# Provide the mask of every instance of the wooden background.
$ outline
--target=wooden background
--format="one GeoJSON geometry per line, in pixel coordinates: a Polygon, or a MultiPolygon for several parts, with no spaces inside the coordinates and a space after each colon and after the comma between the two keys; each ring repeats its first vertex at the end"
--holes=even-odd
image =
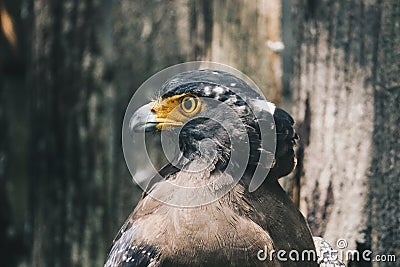
{"type": "MultiPolygon", "coordinates": [[[[131,96],[144,80],[165,67],[190,60],[211,60],[231,65],[250,76],[266,94],[267,98],[291,112],[296,119],[301,141],[298,147],[298,168],[282,182],[307,219],[314,235],[323,236],[333,244],[340,238],[346,238],[350,249],[373,250],[374,254],[396,254],[400,261],[400,162],[400,4],[398,0],[341,1],[289,0],[228,1],[224,0],[169,0],[165,1],[99,0],[78,1],[74,0],[0,0],[1,23],[0,46],[0,241],[2,266],[101,266],[115,233],[134,206],[141,192],[132,182],[122,154],[121,131],[123,114],[131,96]],[[283,41],[285,48],[282,52],[272,50],[270,43],[283,41]]],[[[369,263],[351,262],[350,266],[373,266],[369,263]]],[[[380,266],[394,266],[393,263],[373,263],[380,266]]]]}

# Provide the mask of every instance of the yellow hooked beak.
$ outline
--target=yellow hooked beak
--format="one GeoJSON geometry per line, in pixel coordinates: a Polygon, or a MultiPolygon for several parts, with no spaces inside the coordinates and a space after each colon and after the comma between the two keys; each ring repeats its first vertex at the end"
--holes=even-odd
{"type": "Polygon", "coordinates": [[[197,96],[186,94],[180,94],[156,101],[151,102],[148,104],[143,106],[136,111],[131,118],[129,126],[130,130],[135,132],[142,131],[148,132],[152,131],[169,129],[176,126],[181,126],[193,116],[204,109],[204,105],[197,96]]]}
{"type": "Polygon", "coordinates": [[[166,127],[181,126],[183,125],[183,122],[175,121],[167,117],[166,118],[158,117],[156,113],[152,107],[154,106],[154,102],[152,102],[143,106],[136,111],[133,115],[130,120],[129,127],[131,131],[136,132],[142,132],[140,131],[150,132],[158,130],[161,130],[166,127]]]}

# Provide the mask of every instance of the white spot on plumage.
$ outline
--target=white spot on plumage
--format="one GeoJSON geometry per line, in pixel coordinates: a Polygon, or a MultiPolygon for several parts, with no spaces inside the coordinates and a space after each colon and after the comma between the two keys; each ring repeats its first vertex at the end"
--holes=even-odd
{"type": "Polygon", "coordinates": [[[222,86],[218,86],[214,88],[213,91],[218,95],[223,94],[225,92],[224,88],[220,87],[222,86]]]}
{"type": "Polygon", "coordinates": [[[271,102],[266,101],[267,105],[268,106],[271,113],[272,114],[274,114],[276,108],[275,104],[271,103],[271,102]]]}
{"type": "Polygon", "coordinates": [[[231,83],[230,86],[232,86],[232,87],[236,86],[236,83],[231,83]]]}
{"type": "Polygon", "coordinates": [[[234,96],[230,96],[230,98],[229,98],[224,102],[227,104],[234,104],[237,100],[237,99],[236,95],[232,95],[234,96]]]}
{"type": "Polygon", "coordinates": [[[251,107],[255,109],[260,111],[264,111],[268,112],[272,114],[274,114],[276,107],[274,104],[265,100],[260,99],[256,99],[251,101],[251,107]]]}
{"type": "Polygon", "coordinates": [[[210,95],[211,93],[211,88],[208,86],[207,85],[204,89],[204,93],[207,95],[210,95]]]}
{"type": "Polygon", "coordinates": [[[244,112],[246,110],[246,106],[240,106],[236,108],[241,112],[244,112]]]}

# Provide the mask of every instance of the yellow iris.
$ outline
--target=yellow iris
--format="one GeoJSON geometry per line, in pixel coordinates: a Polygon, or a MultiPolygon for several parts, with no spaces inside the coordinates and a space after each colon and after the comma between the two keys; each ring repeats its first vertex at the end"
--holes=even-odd
{"type": "Polygon", "coordinates": [[[187,96],[183,98],[180,105],[182,110],[183,111],[187,114],[189,115],[194,114],[198,112],[200,107],[198,97],[192,96],[187,96]]]}

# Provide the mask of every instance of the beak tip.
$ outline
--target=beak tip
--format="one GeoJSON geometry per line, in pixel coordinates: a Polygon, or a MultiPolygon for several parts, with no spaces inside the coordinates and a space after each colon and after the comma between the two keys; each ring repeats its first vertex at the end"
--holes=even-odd
{"type": "Polygon", "coordinates": [[[156,127],[157,123],[155,121],[155,114],[150,109],[150,105],[148,104],[139,108],[132,116],[129,122],[129,129],[130,133],[147,132],[155,131],[157,129],[156,127]]]}

